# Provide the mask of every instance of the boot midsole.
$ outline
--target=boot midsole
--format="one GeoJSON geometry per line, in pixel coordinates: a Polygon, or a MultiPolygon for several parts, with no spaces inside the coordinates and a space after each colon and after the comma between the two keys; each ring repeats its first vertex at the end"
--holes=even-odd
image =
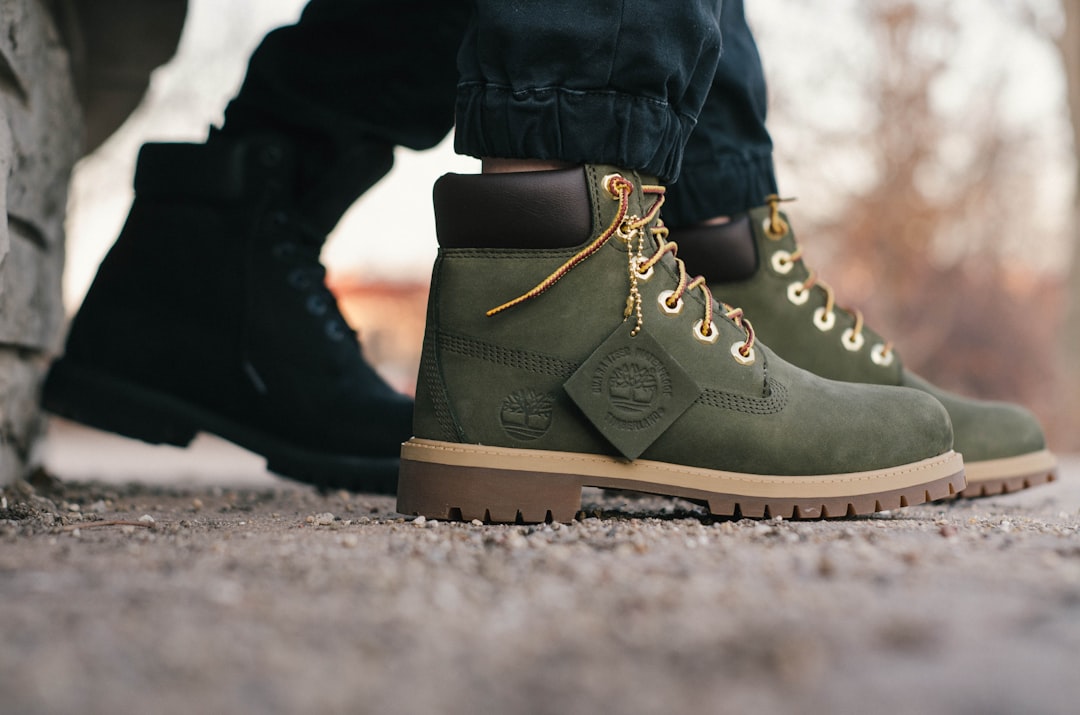
{"type": "Polygon", "coordinates": [[[768,498],[807,499],[864,496],[914,487],[954,477],[964,472],[961,455],[952,451],[921,461],[878,470],[837,474],[788,476],[747,474],[684,466],[648,460],[629,461],[609,456],[452,443],[414,438],[402,445],[402,461],[520,473],[532,473],[575,477],[581,486],[620,488],[676,495],[681,491],[729,494],[768,498]]]}

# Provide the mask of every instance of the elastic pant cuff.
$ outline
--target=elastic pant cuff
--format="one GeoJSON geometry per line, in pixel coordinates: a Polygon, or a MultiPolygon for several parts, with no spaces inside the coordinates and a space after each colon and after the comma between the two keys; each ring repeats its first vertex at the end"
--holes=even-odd
{"type": "Polygon", "coordinates": [[[678,114],[667,102],[611,91],[584,91],[553,87],[518,90],[491,84],[476,83],[458,85],[455,147],[458,152],[476,157],[545,159],[580,164],[590,163],[609,164],[659,177],[661,181],[669,182],[678,177],[684,144],[695,124],[693,117],[678,114]]]}
{"type": "Polygon", "coordinates": [[[666,224],[673,227],[690,225],[719,216],[733,216],[763,204],[766,196],[778,192],[771,152],[763,155],[731,155],[727,157],[712,157],[712,164],[698,164],[689,157],[678,182],[668,188],[663,209],[663,216],[666,224]]]}

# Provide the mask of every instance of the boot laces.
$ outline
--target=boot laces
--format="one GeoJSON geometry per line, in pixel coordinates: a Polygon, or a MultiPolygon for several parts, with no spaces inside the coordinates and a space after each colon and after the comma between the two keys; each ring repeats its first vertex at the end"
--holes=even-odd
{"type": "MultiPolygon", "coordinates": [[[[550,289],[575,267],[596,253],[615,236],[628,246],[628,271],[630,287],[624,310],[624,321],[634,317],[635,323],[630,335],[635,336],[642,330],[644,320],[639,282],[650,278],[654,268],[668,252],[675,260],[680,276],[675,289],[661,292],[660,299],[669,314],[681,310],[683,296],[690,290],[699,289],[704,295],[704,316],[694,326],[695,337],[710,344],[719,338],[719,329],[714,326],[714,299],[703,275],[689,278],[683,261],[677,257],[677,243],[667,240],[669,230],[658,217],[665,198],[665,186],[643,184],[640,188],[643,195],[656,197],[643,216],[629,215],[629,199],[635,188],[633,183],[619,174],[611,174],[603,178],[603,185],[609,196],[620,203],[613,221],[597,238],[578,252],[537,285],[522,295],[490,310],[485,314],[490,317],[536,297],[550,289]],[[645,228],[655,241],[656,248],[651,256],[646,257],[645,228]]],[[[754,360],[755,333],[750,321],[744,317],[742,309],[721,303],[724,316],[744,332],[745,339],[732,345],[732,354],[741,364],[751,364],[754,360]]]]}
{"type": "MultiPolygon", "coordinates": [[[[820,278],[816,271],[807,267],[808,272],[806,280],[792,285],[790,294],[794,300],[803,301],[811,289],[816,286],[824,292],[827,303],[815,313],[815,324],[821,327],[826,326],[831,327],[835,319],[834,310],[839,309],[854,317],[854,325],[845,332],[842,338],[845,347],[854,351],[860,349],[864,341],[862,333],[865,326],[864,316],[858,308],[841,307],[836,304],[834,290],[830,285],[820,278]]],[[[790,231],[790,227],[780,213],[779,204],[793,202],[795,198],[782,198],[776,194],[770,194],[765,199],[769,209],[769,215],[765,225],[765,234],[770,240],[777,241],[785,237],[790,231]]],[[[792,236],[797,249],[789,254],[779,254],[774,259],[780,267],[791,266],[803,259],[804,247],[792,236]]],[[[891,364],[893,356],[893,341],[886,341],[883,345],[875,346],[872,355],[875,362],[882,365],[891,364]]]]}
{"type": "Polygon", "coordinates": [[[339,342],[349,338],[358,344],[356,333],[341,314],[336,298],[326,285],[326,270],[318,257],[323,238],[314,229],[282,212],[278,212],[272,216],[273,226],[283,235],[271,251],[278,260],[291,265],[286,278],[290,286],[305,295],[305,309],[312,317],[323,321],[323,332],[330,341],[339,342]]]}

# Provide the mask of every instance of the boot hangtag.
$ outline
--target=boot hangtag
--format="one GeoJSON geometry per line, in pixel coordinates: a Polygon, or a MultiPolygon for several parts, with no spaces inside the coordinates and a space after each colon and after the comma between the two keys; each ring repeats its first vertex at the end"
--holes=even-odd
{"type": "Polygon", "coordinates": [[[664,347],[643,327],[633,337],[625,322],[621,325],[597,348],[564,385],[565,390],[594,426],[628,459],[636,459],[692,405],[701,393],[701,389],[664,347]]]}

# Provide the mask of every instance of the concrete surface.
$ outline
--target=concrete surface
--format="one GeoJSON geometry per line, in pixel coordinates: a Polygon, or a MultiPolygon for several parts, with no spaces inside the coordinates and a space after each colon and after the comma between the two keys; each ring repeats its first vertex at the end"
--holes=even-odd
{"type": "Polygon", "coordinates": [[[5,603],[0,663],[0,713],[218,712],[423,713],[676,713],[703,712],[1076,713],[1080,694],[1080,458],[1064,460],[1060,482],[1011,496],[906,509],[876,517],[805,523],[713,519],[689,502],[587,493],[585,518],[567,526],[494,526],[407,521],[394,514],[392,498],[319,493],[265,475],[256,460],[214,440],[201,440],[191,452],[150,453],[67,426],[56,432],[46,460],[63,484],[40,474],[34,490],[6,488],[0,501],[0,602],[5,603]]]}

